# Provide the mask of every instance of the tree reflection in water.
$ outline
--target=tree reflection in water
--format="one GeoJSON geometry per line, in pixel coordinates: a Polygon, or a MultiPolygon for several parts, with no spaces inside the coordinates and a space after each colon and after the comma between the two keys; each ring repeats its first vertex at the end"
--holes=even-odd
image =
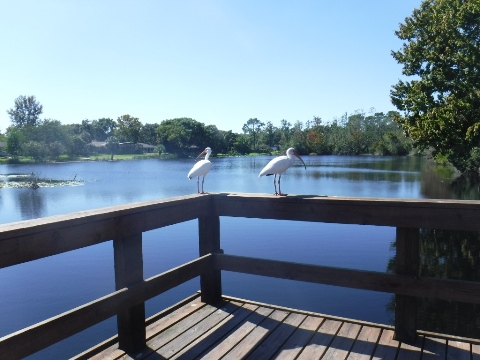
{"type": "MultiPolygon", "coordinates": [[[[420,229],[420,276],[446,278],[473,281],[480,281],[480,234],[476,232],[452,231],[442,230],[420,229]]],[[[418,328],[424,330],[451,334],[460,336],[480,338],[480,305],[464,303],[427,298],[418,298],[418,328]]],[[[393,316],[395,304],[395,296],[386,307],[393,316]]],[[[388,271],[393,272],[395,268],[395,256],[388,262],[388,271]]],[[[391,246],[395,249],[395,242],[391,246]]]]}
{"type": "Polygon", "coordinates": [[[23,219],[39,218],[45,216],[45,201],[42,192],[35,190],[26,188],[28,189],[24,189],[18,193],[18,202],[23,219]]]}

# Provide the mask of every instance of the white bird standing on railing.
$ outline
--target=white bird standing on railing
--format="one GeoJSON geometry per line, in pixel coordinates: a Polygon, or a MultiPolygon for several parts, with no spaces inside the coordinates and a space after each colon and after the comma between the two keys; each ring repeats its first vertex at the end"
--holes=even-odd
{"type": "Polygon", "coordinates": [[[205,177],[212,167],[212,163],[208,160],[210,155],[212,151],[210,147],[206,147],[204,151],[199,154],[196,159],[205,154],[205,159],[199,161],[195,164],[187,175],[189,179],[197,177],[197,192],[202,194],[205,193],[203,189],[205,177]],[[202,191],[200,192],[199,183],[199,179],[201,175],[203,177],[202,182],[202,191]]]}
{"type": "Polygon", "coordinates": [[[258,177],[265,175],[267,176],[274,175],[274,185],[275,191],[274,195],[286,195],[281,193],[280,184],[281,175],[291,166],[295,163],[295,156],[299,158],[302,162],[306,170],[306,166],[303,160],[295,150],[294,148],[289,148],[286,152],[286,156],[280,156],[273,159],[263,168],[258,177]],[[276,186],[276,178],[277,174],[279,175],[278,180],[278,193],[276,186]]]}

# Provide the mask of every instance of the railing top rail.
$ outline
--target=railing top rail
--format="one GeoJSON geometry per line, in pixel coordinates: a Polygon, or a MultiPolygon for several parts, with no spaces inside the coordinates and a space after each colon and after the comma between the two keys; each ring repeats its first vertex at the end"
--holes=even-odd
{"type": "Polygon", "coordinates": [[[389,226],[396,227],[440,229],[476,231],[480,231],[480,201],[476,200],[420,199],[374,198],[329,196],[293,195],[279,197],[275,196],[258,194],[212,194],[216,210],[220,216],[236,216],[240,217],[274,219],[323,222],[351,224],[389,226]]]}
{"type": "MultiPolygon", "coordinates": [[[[40,218],[9,223],[4,224],[0,224],[0,241],[15,236],[23,236],[49,230],[81,225],[88,223],[103,221],[115,218],[133,216],[140,213],[145,214],[152,211],[166,210],[178,206],[185,206],[186,209],[192,204],[205,202],[201,195],[195,194],[185,196],[156,200],[130,203],[69,213],[40,218]]],[[[195,211],[198,209],[192,206],[195,211]]],[[[194,218],[199,216],[197,214],[194,218]]]]}
{"type": "Polygon", "coordinates": [[[206,212],[206,207],[209,203],[208,198],[196,195],[182,197],[135,203],[85,211],[7,224],[0,226],[0,268],[13,265],[80,248],[93,245],[120,237],[128,236],[189,220],[198,218],[199,214],[206,212]]]}

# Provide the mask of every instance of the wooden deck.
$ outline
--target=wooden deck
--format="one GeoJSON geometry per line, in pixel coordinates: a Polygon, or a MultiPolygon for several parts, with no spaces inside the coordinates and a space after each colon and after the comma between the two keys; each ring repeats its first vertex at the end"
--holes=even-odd
{"type": "Polygon", "coordinates": [[[465,359],[471,360],[480,359],[480,341],[418,331],[417,344],[410,345],[393,340],[394,331],[392,327],[302,311],[229,297],[223,297],[224,301],[216,307],[202,302],[197,294],[149,319],[147,329],[147,346],[143,351],[133,354],[127,354],[118,348],[118,344],[114,338],[77,356],[74,360],[91,359],[146,359],[150,360],[167,359],[354,359],[465,359]]]}

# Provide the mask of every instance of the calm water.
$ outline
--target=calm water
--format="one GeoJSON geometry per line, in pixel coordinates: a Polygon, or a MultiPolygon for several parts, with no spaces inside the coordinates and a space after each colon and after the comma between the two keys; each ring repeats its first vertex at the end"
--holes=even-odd
{"type": "MultiPolygon", "coordinates": [[[[188,180],[186,175],[193,164],[192,160],[142,160],[131,161],[28,165],[0,165],[0,176],[35,173],[40,178],[59,180],[81,180],[81,185],[38,188],[0,188],[0,224],[126,203],[184,195],[196,192],[196,181],[188,180]]],[[[386,272],[394,253],[395,229],[383,227],[325,224],[221,217],[222,247],[225,253],[386,272]]],[[[60,313],[114,291],[113,247],[111,241],[95,246],[0,270],[0,337],[60,313]]],[[[431,172],[426,161],[418,158],[306,156],[307,170],[297,164],[286,172],[282,179],[282,192],[294,194],[404,198],[456,198],[447,183],[431,172]]],[[[393,315],[389,308],[393,295],[236,274],[223,273],[223,290],[225,294],[307,310],[381,323],[391,324],[393,315]]],[[[146,278],[195,258],[198,254],[197,221],[192,221],[144,233],[144,272],[146,278]]],[[[212,159],[214,166],[205,181],[205,190],[213,192],[273,193],[272,177],[258,179],[258,173],[271,157],[212,159]]],[[[31,357],[36,359],[67,358],[84,350],[116,333],[116,320],[112,318],[31,357]]],[[[178,288],[149,301],[147,307],[147,317],[198,290],[199,281],[195,279],[178,288]]]]}

